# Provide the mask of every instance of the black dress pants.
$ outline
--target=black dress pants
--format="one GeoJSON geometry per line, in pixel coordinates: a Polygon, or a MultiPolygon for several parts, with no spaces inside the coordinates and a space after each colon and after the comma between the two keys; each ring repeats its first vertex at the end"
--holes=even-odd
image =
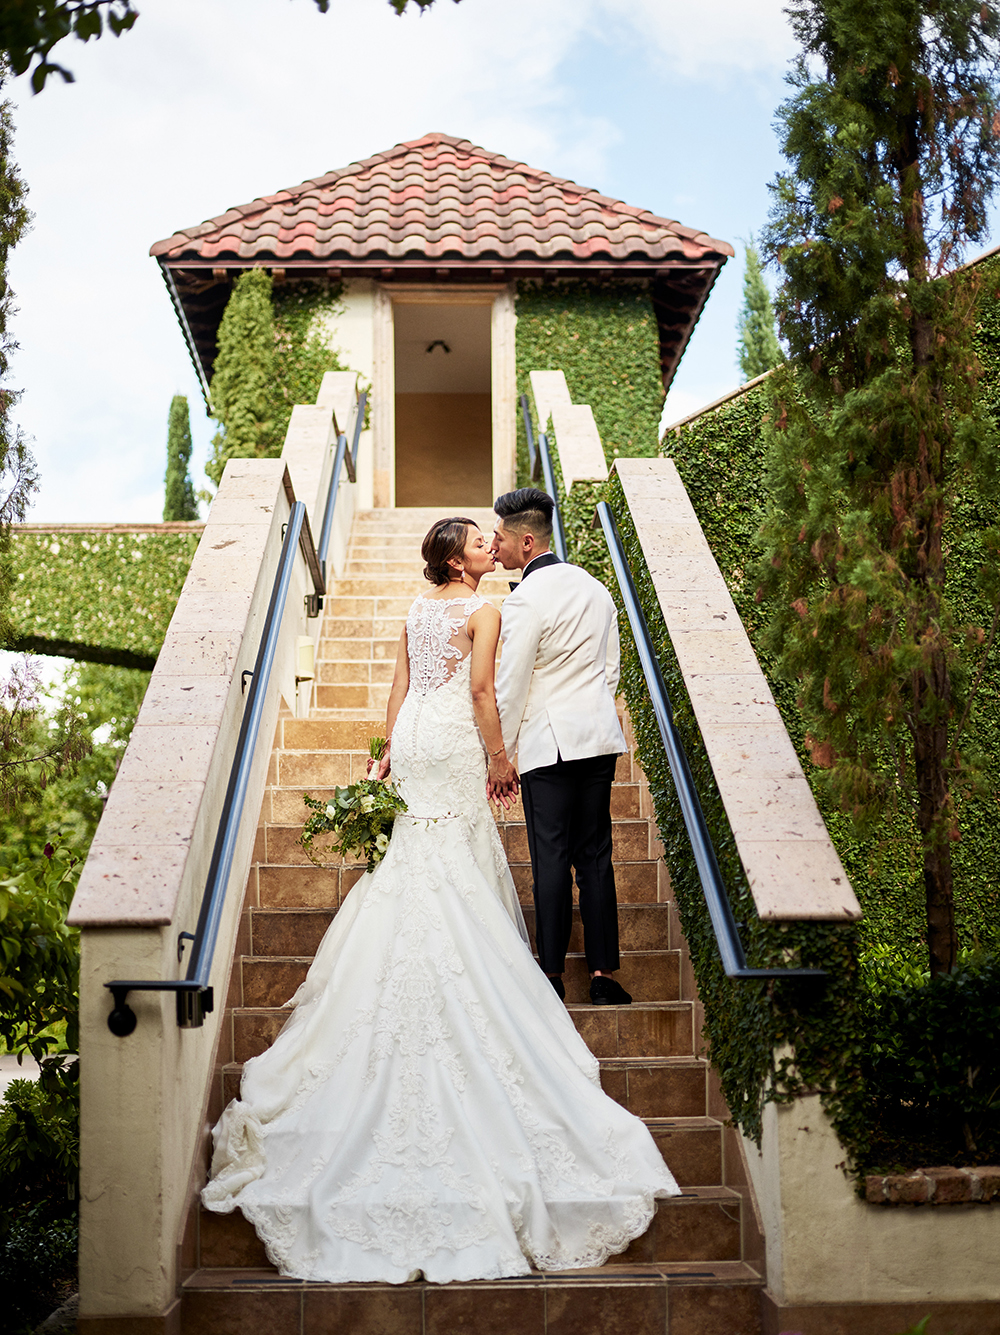
{"type": "Polygon", "coordinates": [[[541,968],[548,974],[562,974],[572,926],[572,871],[575,867],[588,970],[612,971],[619,967],[618,913],[612,858],[611,789],[618,757],[614,755],[600,755],[537,768],[521,774],[522,796],[533,877],[537,950],[541,968]]]}

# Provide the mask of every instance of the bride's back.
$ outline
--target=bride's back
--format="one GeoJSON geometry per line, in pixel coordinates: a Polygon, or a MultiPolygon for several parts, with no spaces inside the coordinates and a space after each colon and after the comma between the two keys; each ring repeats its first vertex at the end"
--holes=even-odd
{"type": "Polygon", "coordinates": [[[406,622],[407,648],[410,673],[409,690],[424,696],[446,685],[467,662],[472,652],[472,641],[468,629],[469,619],[486,601],[474,593],[470,596],[448,597],[418,596],[411,605],[406,622]]]}

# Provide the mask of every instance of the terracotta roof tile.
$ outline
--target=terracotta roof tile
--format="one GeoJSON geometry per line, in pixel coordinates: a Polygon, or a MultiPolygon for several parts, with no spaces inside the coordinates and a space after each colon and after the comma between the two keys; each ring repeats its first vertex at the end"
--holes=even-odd
{"type": "Polygon", "coordinates": [[[165,262],[267,257],[349,263],[376,255],[394,259],[417,255],[503,260],[560,257],[585,263],[604,258],[647,262],[719,260],[734,253],[730,245],[685,226],[449,136],[431,133],[349,166],[237,207],[153,245],[150,253],[165,262]]]}

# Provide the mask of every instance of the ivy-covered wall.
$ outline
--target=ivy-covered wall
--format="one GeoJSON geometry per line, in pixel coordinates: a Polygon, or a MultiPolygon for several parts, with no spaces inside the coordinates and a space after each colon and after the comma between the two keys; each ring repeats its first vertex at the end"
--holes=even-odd
{"type": "MultiPolygon", "coordinates": [[[[812,764],[804,740],[805,729],[795,702],[795,686],[776,677],[772,659],[760,642],[769,610],[766,602],[756,603],[756,587],[746,572],[757,556],[756,538],[764,503],[762,421],[767,409],[767,386],[757,386],[664,438],[662,452],[674,460],[765,672],[827,824],[865,913],[860,930],[863,960],[875,972],[888,953],[898,959],[921,957],[925,914],[920,843],[912,813],[903,811],[882,821],[877,839],[863,839],[856,833],[849,817],[831,804],[824,790],[823,773],[812,764]]],[[[971,721],[986,772],[986,794],[962,806],[961,838],[952,850],[960,937],[963,947],[994,946],[1000,939],[1000,654],[994,650],[971,721]]],[[[950,554],[949,591],[970,623],[990,626],[992,609],[976,605],[975,573],[957,535],[950,554]]],[[[989,302],[992,348],[984,340],[983,353],[994,361],[983,390],[1000,395],[1000,303],[989,302]]]]}
{"type": "Polygon", "coordinates": [[[732,981],[725,975],[649,695],[615,580],[607,582],[619,605],[619,623],[622,628],[622,691],[628,702],[639,758],[648,779],[672,884],[706,1016],[706,1033],[733,1119],[748,1137],[760,1139],[762,1107],[767,1099],[785,1101],[806,1088],[820,1090],[842,1138],[860,1157],[865,1124],[857,1103],[862,1024],[858,1007],[855,929],[850,926],[811,923],[765,924],[758,916],[639,541],[617,476],[612,477],[605,494],[614,511],[699,796],[750,966],[756,967],[821,967],[831,974],[825,987],[795,982],[732,981]],[[774,1057],[787,1046],[795,1051],[795,1067],[785,1058],[777,1068],[774,1057]]]}
{"type": "MultiPolygon", "coordinates": [[[[857,927],[820,924],[763,925],[758,918],[620,486],[613,477],[607,491],[620,525],[730,896],[751,965],[777,964],[785,960],[827,968],[831,978],[822,993],[799,985],[732,983],[725,979],[641,671],[627,634],[623,636],[623,681],[703,1002],[711,1048],[734,1119],[749,1136],[759,1134],[762,1101],[787,1098],[806,1088],[820,1091],[854,1169],[901,1168],[944,1162],[983,1163],[1000,1147],[1000,1119],[995,1099],[995,1000],[989,1004],[1000,943],[1000,652],[994,649],[971,720],[986,774],[985,792],[962,809],[959,841],[953,849],[959,927],[965,955],[960,971],[940,985],[925,985],[924,904],[919,839],[909,812],[883,820],[877,839],[862,840],[846,815],[833,807],[807,752],[793,684],[779,680],[760,639],[769,606],[757,603],[751,571],[764,501],[762,426],[768,408],[766,386],[756,386],[668,434],[661,451],[675,461],[761,663],[865,913],[857,927]]],[[[1000,414],[1000,258],[983,265],[979,336],[983,398],[1000,414]]],[[[974,558],[955,524],[949,556],[949,591],[963,620],[988,627],[995,609],[977,604],[974,558]]],[[[600,575],[600,562],[590,550],[588,564],[600,575]]]]}
{"type": "MultiPolygon", "coordinates": [[[[570,279],[562,280],[521,280],[516,291],[516,358],[518,395],[530,393],[529,372],[539,370],[563,370],[573,403],[591,405],[609,463],[617,456],[654,456],[657,452],[659,422],[664,398],[660,367],[658,325],[646,283],[604,283],[570,279]]],[[[518,416],[518,485],[527,485],[527,447],[520,412],[518,416]]]]}
{"type": "Polygon", "coordinates": [[[15,575],[11,612],[15,635],[9,647],[130,668],[152,669],[201,535],[200,525],[187,530],[160,532],[97,531],[12,531],[11,557],[15,575]]]}

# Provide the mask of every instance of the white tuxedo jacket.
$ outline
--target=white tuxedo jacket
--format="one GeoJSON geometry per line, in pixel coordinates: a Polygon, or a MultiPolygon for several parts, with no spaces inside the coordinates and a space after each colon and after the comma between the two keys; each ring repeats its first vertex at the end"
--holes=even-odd
{"type": "Polygon", "coordinates": [[[578,566],[562,562],[530,570],[503,604],[501,633],[502,651],[496,682],[497,701],[507,754],[512,757],[516,745],[521,773],[557,762],[625,752],[626,745],[614,703],[620,668],[620,650],[616,608],[606,588],[578,566]]]}

